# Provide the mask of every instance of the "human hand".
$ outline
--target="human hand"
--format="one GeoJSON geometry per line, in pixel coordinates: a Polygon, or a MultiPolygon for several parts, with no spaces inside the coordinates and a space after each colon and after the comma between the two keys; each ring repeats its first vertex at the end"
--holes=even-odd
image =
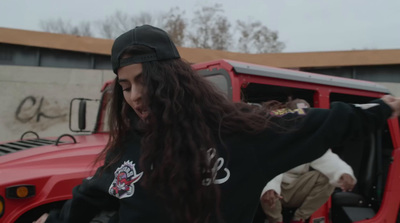
{"type": "Polygon", "coordinates": [[[400,114],[400,98],[395,97],[390,95],[384,95],[381,99],[392,108],[393,111],[392,114],[391,118],[398,117],[400,114]]]}
{"type": "Polygon", "coordinates": [[[265,203],[272,208],[274,207],[276,203],[279,199],[283,199],[283,197],[278,194],[273,190],[269,190],[263,194],[261,199],[263,203],[265,203]]]}
{"type": "Polygon", "coordinates": [[[353,189],[355,185],[355,179],[350,175],[346,173],[343,173],[339,179],[339,184],[342,191],[349,191],[353,190],[353,189]]]}
{"type": "Polygon", "coordinates": [[[46,221],[48,217],[48,213],[43,214],[38,220],[31,222],[34,223],[45,223],[45,221],[46,221]]]}

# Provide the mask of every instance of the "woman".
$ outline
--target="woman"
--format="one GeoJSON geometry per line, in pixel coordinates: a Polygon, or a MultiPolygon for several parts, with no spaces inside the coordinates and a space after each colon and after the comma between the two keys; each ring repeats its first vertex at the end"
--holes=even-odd
{"type": "Polygon", "coordinates": [[[312,161],[325,153],[327,148],[350,137],[359,137],[383,124],[391,114],[398,115],[400,108],[400,100],[390,96],[386,96],[366,109],[342,103],[333,104],[331,109],[290,110],[274,113],[274,106],[262,107],[253,106],[243,103],[233,103],[215,89],[212,84],[193,71],[189,64],[181,59],[175,46],[164,31],[146,24],[123,34],[115,40],[111,55],[113,70],[116,75],[113,92],[110,115],[110,136],[109,143],[99,156],[98,161],[105,161],[92,178],[84,180],[82,184],[73,189],[73,198],[59,211],[53,211],[36,222],[89,222],[99,211],[118,211],[109,222],[251,222],[259,201],[260,193],[267,182],[280,173],[300,164],[312,161]]]}

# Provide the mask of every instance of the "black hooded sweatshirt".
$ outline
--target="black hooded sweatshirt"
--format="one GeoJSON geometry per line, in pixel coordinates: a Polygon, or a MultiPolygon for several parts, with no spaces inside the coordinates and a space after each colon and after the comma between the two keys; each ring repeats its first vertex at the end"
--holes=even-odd
{"type": "MultiPolygon", "coordinates": [[[[313,108],[305,110],[299,109],[294,110],[282,109],[271,112],[272,122],[281,126],[287,124],[295,129],[288,131],[277,131],[273,125],[262,133],[252,135],[243,133],[230,135],[224,138],[224,147],[210,148],[209,154],[219,154],[215,169],[217,173],[215,179],[204,179],[203,185],[214,183],[219,185],[221,192],[221,214],[225,223],[251,223],[259,202],[262,189],[273,177],[292,168],[301,164],[310,162],[322,156],[327,150],[348,140],[358,139],[381,127],[391,115],[392,109],[381,100],[375,100],[370,103],[361,106],[337,102],[332,103],[331,109],[323,109],[313,108]]],[[[101,211],[117,211],[110,222],[133,223],[148,223],[171,222],[162,205],[145,189],[139,185],[143,174],[139,166],[140,150],[140,136],[135,136],[126,143],[125,153],[117,163],[100,174],[101,166],[93,177],[84,179],[82,183],[73,189],[73,198],[67,202],[61,210],[53,210],[45,223],[62,222],[76,223],[81,222],[88,222],[101,211]]]]}

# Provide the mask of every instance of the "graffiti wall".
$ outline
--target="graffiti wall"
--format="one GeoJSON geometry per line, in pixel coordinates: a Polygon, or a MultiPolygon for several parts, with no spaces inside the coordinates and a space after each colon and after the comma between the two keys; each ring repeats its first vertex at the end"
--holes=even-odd
{"type": "MultiPolygon", "coordinates": [[[[116,76],[109,70],[94,70],[72,69],[51,68],[20,66],[0,66],[0,141],[9,141],[19,139],[22,134],[28,131],[34,131],[41,137],[53,136],[56,137],[65,133],[72,133],[69,129],[69,109],[71,99],[80,97],[95,99],[100,99],[100,89],[105,81],[111,80],[116,76]]],[[[398,83],[380,83],[387,87],[395,96],[400,96],[400,88],[398,83]]],[[[93,123],[97,112],[97,106],[87,106],[88,122],[92,116],[93,123]]],[[[72,120],[76,120],[77,115],[72,113],[72,120]]],[[[26,138],[35,137],[27,135],[26,138]]],[[[91,126],[89,122],[87,126],[91,126]]]]}
{"type": "MultiPolygon", "coordinates": [[[[104,82],[114,78],[114,74],[108,70],[93,70],[71,69],[32,67],[10,66],[0,66],[0,141],[18,140],[25,131],[35,131],[40,137],[53,136],[58,136],[65,133],[71,133],[69,129],[69,109],[71,99],[81,97],[96,99],[100,98],[100,89],[104,82]]],[[[96,107],[88,109],[88,114],[96,115],[96,107]]]]}

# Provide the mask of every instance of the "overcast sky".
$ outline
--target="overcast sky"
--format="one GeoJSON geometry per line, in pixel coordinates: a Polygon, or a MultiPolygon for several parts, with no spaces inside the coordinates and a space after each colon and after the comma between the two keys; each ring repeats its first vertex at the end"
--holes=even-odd
{"type": "Polygon", "coordinates": [[[400,0],[241,0],[157,0],[42,0],[0,0],[0,27],[23,29],[40,31],[40,21],[59,18],[69,21],[73,24],[78,24],[83,21],[97,21],[111,15],[118,10],[134,15],[143,12],[154,14],[167,11],[171,8],[177,6],[186,13],[185,17],[190,18],[195,10],[207,5],[222,4],[225,14],[230,20],[233,25],[236,20],[258,20],[272,30],[278,31],[280,40],[286,44],[285,52],[329,51],[363,49],[400,49],[400,0]]]}

